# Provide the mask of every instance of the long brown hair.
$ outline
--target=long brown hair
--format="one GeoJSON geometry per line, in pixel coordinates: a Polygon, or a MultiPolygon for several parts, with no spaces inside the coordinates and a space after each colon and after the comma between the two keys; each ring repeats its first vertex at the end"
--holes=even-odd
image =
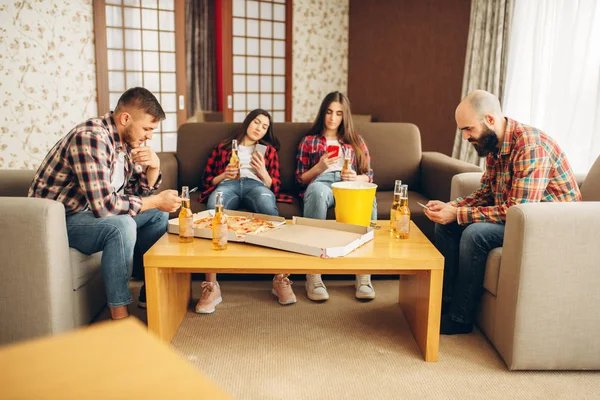
{"type": "Polygon", "coordinates": [[[255,109],[248,114],[242,124],[240,131],[233,136],[223,141],[224,146],[227,150],[231,149],[231,143],[233,139],[236,139],[240,145],[245,135],[249,125],[257,116],[262,115],[266,116],[269,120],[269,126],[263,138],[259,140],[259,143],[266,145],[270,145],[278,151],[280,147],[280,143],[274,133],[272,125],[272,118],[270,114],[266,111],[262,109],[255,109]]]}
{"type": "Polygon", "coordinates": [[[350,144],[354,151],[358,173],[363,174],[369,172],[369,166],[365,152],[362,147],[359,134],[355,130],[351,114],[350,101],[342,92],[336,91],[330,93],[323,99],[317,116],[308,134],[316,136],[323,135],[325,130],[325,118],[329,105],[334,102],[339,102],[342,106],[343,116],[342,123],[339,124],[337,135],[339,140],[343,143],[350,144]]]}

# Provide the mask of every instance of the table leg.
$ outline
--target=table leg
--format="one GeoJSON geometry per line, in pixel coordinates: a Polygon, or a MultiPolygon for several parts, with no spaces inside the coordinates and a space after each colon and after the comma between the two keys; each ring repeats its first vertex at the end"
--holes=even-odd
{"type": "Polygon", "coordinates": [[[416,341],[423,354],[426,361],[438,361],[438,354],[440,326],[443,274],[443,270],[433,270],[429,271],[419,271],[413,275],[402,275],[400,280],[399,291],[399,301],[405,317],[416,341]]]}
{"type": "Polygon", "coordinates": [[[176,273],[167,268],[163,269],[159,268],[145,267],[145,273],[147,300],[147,314],[149,331],[155,333],[163,340],[170,343],[177,331],[187,311],[188,306],[191,294],[191,273],[176,273]]]}

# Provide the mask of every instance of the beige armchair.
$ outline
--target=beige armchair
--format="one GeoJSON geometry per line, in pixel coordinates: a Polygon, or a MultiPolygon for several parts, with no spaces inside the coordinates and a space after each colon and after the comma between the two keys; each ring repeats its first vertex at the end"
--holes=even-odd
{"type": "MultiPolygon", "coordinates": [[[[56,334],[90,323],[106,304],[105,290],[101,272],[101,252],[87,256],[68,246],[64,204],[51,200],[26,197],[35,172],[31,170],[0,170],[0,210],[0,307],[0,345],[41,336],[56,334]]],[[[159,153],[164,174],[161,189],[176,187],[176,159],[172,153],[159,153]]]]}
{"type": "MultiPolygon", "coordinates": [[[[541,203],[513,206],[508,210],[504,243],[503,247],[491,251],[487,260],[483,294],[477,324],[495,347],[511,370],[565,370],[600,369],[600,247],[598,237],[600,230],[600,156],[584,179],[578,179],[584,201],[580,203],[541,203]]],[[[451,198],[467,195],[479,187],[480,173],[465,173],[454,176],[452,183],[451,198]]]]}

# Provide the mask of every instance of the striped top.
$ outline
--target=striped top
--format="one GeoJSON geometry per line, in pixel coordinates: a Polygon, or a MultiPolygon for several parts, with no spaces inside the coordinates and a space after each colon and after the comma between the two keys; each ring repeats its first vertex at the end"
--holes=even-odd
{"type": "Polygon", "coordinates": [[[558,202],[581,201],[581,195],[572,170],[566,156],[555,141],[540,130],[506,117],[507,124],[504,137],[499,153],[489,153],[486,159],[486,169],[481,179],[481,187],[470,195],[449,203],[457,208],[457,220],[459,224],[467,224],[476,222],[505,223],[507,210],[512,205],[535,202],[558,202]]]}

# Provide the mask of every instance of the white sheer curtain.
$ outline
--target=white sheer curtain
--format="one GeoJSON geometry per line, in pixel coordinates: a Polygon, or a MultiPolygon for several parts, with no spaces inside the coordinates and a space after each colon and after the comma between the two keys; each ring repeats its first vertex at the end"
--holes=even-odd
{"type": "Polygon", "coordinates": [[[587,172],[600,153],[600,0],[516,0],[509,46],[508,67],[503,102],[503,110],[507,116],[541,129],[554,138],[566,153],[570,163],[576,173],[587,172]]]}

